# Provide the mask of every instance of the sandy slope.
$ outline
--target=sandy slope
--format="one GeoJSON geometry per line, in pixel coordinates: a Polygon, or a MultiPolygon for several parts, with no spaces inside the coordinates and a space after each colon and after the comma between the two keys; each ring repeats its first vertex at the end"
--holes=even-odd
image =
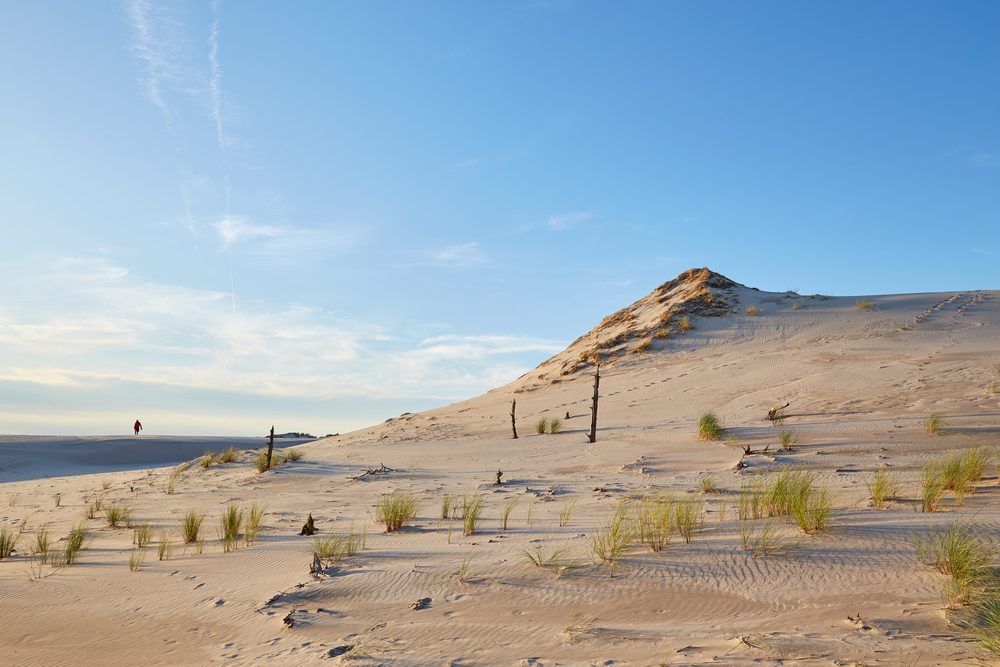
{"type": "Polygon", "coordinates": [[[249,462],[190,469],[176,477],[174,492],[168,494],[169,468],[0,483],[0,526],[28,519],[19,554],[0,562],[0,664],[306,664],[346,661],[358,664],[438,665],[553,664],[990,664],[990,659],[948,622],[938,574],[918,563],[911,541],[912,532],[964,517],[996,538],[1000,517],[996,468],[959,510],[950,498],[941,514],[914,511],[921,466],[948,451],[1000,443],[1000,401],[985,388],[1000,377],[1000,292],[869,297],[877,308],[860,312],[854,300],[765,293],[738,286],[731,289],[731,315],[692,318],[693,330],[657,340],[643,353],[623,352],[603,369],[598,443],[588,444],[590,369],[560,375],[552,362],[534,374],[475,399],[301,447],[307,458],[259,476],[249,462]],[[837,507],[830,533],[809,537],[782,522],[786,552],[755,559],[741,549],[736,504],[739,488],[749,476],[784,466],[807,466],[832,488],[837,507]],[[155,540],[140,571],[128,571],[132,532],[89,520],[92,538],[77,566],[35,569],[26,553],[40,525],[61,537],[81,517],[86,502],[97,494],[129,502],[140,519],[176,533],[183,512],[195,506],[208,512],[204,553],[178,547],[169,560],[157,562],[155,540]],[[619,500],[667,489],[705,502],[704,523],[690,545],[676,537],[660,554],[636,545],[616,569],[591,563],[590,537],[611,517],[619,500]],[[367,548],[319,577],[308,574],[311,540],[295,535],[309,511],[323,530],[368,526],[367,548]],[[257,544],[225,554],[215,537],[217,519],[226,503],[266,502],[265,529],[257,544]],[[383,535],[371,519],[380,493],[408,489],[422,498],[418,519],[398,534],[383,535]],[[438,518],[442,493],[483,494],[486,505],[479,532],[463,538],[460,525],[438,518]],[[883,464],[900,476],[905,496],[880,513],[870,508],[865,485],[883,464]],[[769,406],[790,400],[787,424],[801,435],[792,452],[777,451],[776,430],[762,419],[769,406]],[[734,440],[710,443],[694,438],[695,421],[708,408],[720,414],[734,440]],[[580,565],[559,577],[529,565],[523,551],[539,548],[580,565]],[[938,437],[925,435],[920,423],[932,410],[946,415],[947,427],[938,437]],[[536,436],[531,425],[542,416],[563,418],[562,434],[536,436]],[[705,473],[713,474],[723,493],[703,496],[692,491],[705,473]],[[520,439],[510,439],[509,402],[516,396],[520,439]],[[516,498],[508,531],[497,529],[501,507],[516,498]],[[747,468],[738,472],[743,443],[769,452],[746,457],[747,468]],[[382,462],[392,473],[349,479],[382,462]],[[559,527],[560,510],[572,505],[570,524],[559,527]],[[339,659],[325,656],[341,645],[355,647],[339,659]],[[504,470],[504,485],[492,485],[496,469],[504,470]],[[431,598],[427,609],[410,609],[421,598],[431,598]],[[464,581],[456,574],[467,559],[464,581]]]}

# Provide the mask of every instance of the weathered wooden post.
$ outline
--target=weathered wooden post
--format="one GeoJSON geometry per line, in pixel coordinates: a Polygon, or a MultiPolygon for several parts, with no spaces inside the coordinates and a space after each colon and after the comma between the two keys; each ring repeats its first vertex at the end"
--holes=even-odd
{"type": "Polygon", "coordinates": [[[513,439],[518,439],[518,435],[516,429],[515,417],[516,403],[516,399],[513,399],[510,413],[511,419],[511,423],[513,435],[513,439]]]}
{"type": "Polygon", "coordinates": [[[272,425],[270,429],[270,433],[268,442],[267,457],[265,470],[270,469],[272,460],[272,456],[274,443],[274,426],[272,425]]]}
{"type": "Polygon", "coordinates": [[[596,442],[596,434],[599,392],[600,368],[598,364],[595,374],[594,383],[594,390],[591,407],[592,413],[591,427],[589,435],[589,442],[592,443],[596,442]]]}

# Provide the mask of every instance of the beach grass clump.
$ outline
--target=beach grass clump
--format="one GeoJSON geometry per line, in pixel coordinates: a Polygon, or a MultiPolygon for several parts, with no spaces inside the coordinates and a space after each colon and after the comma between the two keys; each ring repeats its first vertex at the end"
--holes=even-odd
{"type": "Polygon", "coordinates": [[[475,534],[484,503],[483,497],[478,495],[473,496],[465,496],[463,499],[463,507],[462,511],[463,519],[463,535],[467,536],[475,534]]]}
{"type": "Polygon", "coordinates": [[[246,524],[244,532],[244,541],[246,546],[252,546],[255,542],[261,527],[265,509],[264,505],[254,502],[247,513],[246,524]]]}
{"type": "Polygon", "coordinates": [[[110,480],[103,480],[102,483],[102,490],[106,490],[105,491],[110,489],[112,485],[112,481],[110,480]]]}
{"type": "Polygon", "coordinates": [[[441,519],[448,519],[452,517],[452,513],[457,508],[455,503],[456,499],[453,493],[445,492],[442,497],[440,516],[441,519]]]}
{"type": "Polygon", "coordinates": [[[418,504],[417,498],[411,493],[397,490],[390,494],[383,496],[377,501],[376,510],[376,521],[385,525],[387,533],[396,532],[408,521],[415,517],[418,504]]]}
{"type": "Polygon", "coordinates": [[[576,500],[564,502],[559,515],[559,526],[562,527],[568,526],[571,520],[574,508],[575,508],[576,500]]]}
{"type": "Polygon", "coordinates": [[[255,468],[258,472],[262,473],[271,468],[271,465],[277,463],[273,454],[270,461],[268,458],[267,450],[258,453],[254,461],[255,468]]]}
{"type": "Polygon", "coordinates": [[[792,507],[792,515],[800,529],[807,534],[811,534],[827,531],[830,516],[832,512],[832,504],[828,489],[824,487],[817,490],[812,490],[807,494],[795,497],[792,507]]]}
{"type": "Polygon", "coordinates": [[[350,532],[344,533],[331,532],[313,537],[313,551],[321,560],[333,563],[339,562],[345,558],[352,556],[363,548],[366,540],[366,533],[358,532],[352,529],[350,532]]]}
{"type": "Polygon", "coordinates": [[[790,429],[782,429],[778,434],[779,442],[782,450],[786,451],[790,451],[794,445],[798,443],[799,437],[795,431],[790,429]]]}
{"type": "Polygon", "coordinates": [[[689,316],[686,315],[679,318],[677,324],[677,328],[681,331],[688,331],[692,329],[692,324],[689,316]]]}
{"type": "Polygon", "coordinates": [[[623,499],[612,518],[591,538],[591,551],[596,561],[609,566],[614,566],[619,564],[630,545],[633,535],[632,527],[627,518],[627,505],[623,499]]]}
{"type": "Polygon", "coordinates": [[[669,544],[675,521],[674,510],[676,503],[676,498],[671,495],[660,493],[648,495],[642,498],[636,509],[635,528],[637,537],[639,542],[647,545],[653,552],[659,552],[669,544]]]}
{"type": "Polygon", "coordinates": [[[161,531],[159,538],[157,553],[159,561],[164,561],[169,559],[172,554],[173,548],[171,531],[161,531]]]}
{"type": "Polygon", "coordinates": [[[35,532],[35,541],[32,550],[32,554],[36,556],[40,564],[44,564],[48,561],[50,546],[50,536],[47,528],[43,526],[35,532]]]}
{"type": "Polygon", "coordinates": [[[548,426],[548,419],[542,418],[535,422],[536,433],[540,435],[546,433],[548,426]]]}
{"type": "Polygon", "coordinates": [[[0,527],[0,559],[8,558],[14,551],[22,533],[23,527],[14,528],[5,525],[0,527]]]}
{"type": "Polygon", "coordinates": [[[553,417],[549,422],[549,433],[553,435],[558,434],[561,430],[561,422],[559,418],[553,417]]]}
{"type": "Polygon", "coordinates": [[[191,508],[183,515],[181,526],[181,536],[184,544],[192,544],[198,541],[205,515],[196,508],[191,508]]]}
{"type": "Polygon", "coordinates": [[[875,474],[872,482],[867,485],[872,502],[874,510],[883,510],[887,505],[888,501],[898,497],[899,489],[899,484],[895,477],[883,468],[880,468],[875,474]]]}
{"type": "Polygon", "coordinates": [[[636,353],[641,353],[645,352],[649,350],[654,339],[650,337],[643,340],[634,348],[636,353]]]}
{"type": "Polygon", "coordinates": [[[1000,381],[991,381],[986,387],[987,394],[992,397],[1000,396],[1000,381]]]}
{"type": "Polygon", "coordinates": [[[747,307],[745,311],[748,316],[755,317],[758,315],[758,310],[755,304],[747,307]]]}
{"type": "Polygon", "coordinates": [[[699,418],[698,425],[698,437],[703,440],[714,441],[721,439],[724,430],[719,419],[714,412],[706,412],[699,418]]]}
{"type": "Polygon", "coordinates": [[[153,529],[150,524],[146,523],[147,524],[140,524],[133,529],[133,544],[140,548],[140,549],[146,547],[151,541],[153,529]]]}
{"type": "Polygon", "coordinates": [[[16,506],[18,502],[19,498],[19,494],[17,492],[13,492],[8,494],[8,505],[12,508],[16,506]]]}
{"type": "Polygon", "coordinates": [[[777,533],[777,528],[773,521],[769,520],[765,521],[763,525],[755,529],[749,520],[743,520],[741,524],[741,542],[743,550],[751,553],[754,558],[770,555],[782,548],[783,544],[777,533]]]}
{"type": "Polygon", "coordinates": [[[764,481],[760,490],[762,497],[761,501],[766,511],[766,515],[772,517],[792,517],[797,508],[805,507],[811,494],[815,477],[815,473],[803,470],[791,470],[785,469],[775,475],[771,475],[764,481]]]}
{"type": "Polygon", "coordinates": [[[130,553],[128,564],[130,571],[135,572],[139,570],[144,562],[145,552],[143,549],[136,547],[130,553]]]}
{"type": "Polygon", "coordinates": [[[923,470],[921,483],[922,489],[922,503],[921,508],[923,512],[935,512],[939,510],[945,489],[945,482],[941,465],[935,462],[931,462],[926,465],[923,470]]]}
{"type": "Polygon", "coordinates": [[[710,474],[702,476],[699,482],[699,488],[702,493],[707,494],[716,494],[720,492],[720,489],[717,484],[715,477],[710,474]]]}
{"type": "Polygon", "coordinates": [[[126,504],[112,503],[105,508],[105,519],[108,526],[112,528],[117,528],[120,526],[127,526],[131,524],[133,513],[131,509],[126,504]]]}
{"type": "Polygon", "coordinates": [[[294,448],[289,448],[282,451],[282,462],[293,462],[298,461],[303,459],[304,453],[300,449],[294,448]]]}
{"type": "Polygon", "coordinates": [[[502,508],[500,518],[500,529],[506,531],[508,528],[509,516],[518,502],[518,498],[512,498],[505,503],[502,508]]]}
{"type": "Polygon", "coordinates": [[[244,509],[234,503],[229,503],[226,507],[220,519],[218,531],[219,537],[223,544],[224,550],[227,553],[238,548],[239,540],[239,535],[243,528],[245,513],[244,509]]]}
{"type": "Polygon", "coordinates": [[[944,425],[944,421],[943,416],[939,413],[931,413],[923,422],[923,427],[926,434],[931,435],[938,435],[944,425]]]}
{"type": "Polygon", "coordinates": [[[737,507],[739,521],[745,521],[753,519],[758,519],[765,515],[764,490],[764,482],[762,478],[757,478],[744,483],[741,487],[737,507]]]}
{"type": "Polygon", "coordinates": [[[703,513],[703,503],[700,501],[681,501],[676,504],[674,511],[675,526],[678,532],[683,538],[686,544],[690,544],[696,530],[700,525],[703,513]]]}
{"type": "Polygon", "coordinates": [[[980,646],[996,655],[1000,655],[1000,591],[995,584],[987,587],[985,591],[981,592],[974,603],[972,619],[966,625],[967,629],[980,646]]]}
{"type": "Polygon", "coordinates": [[[216,453],[211,451],[206,451],[199,460],[199,465],[203,468],[208,468],[215,462],[216,458],[216,453]]]}
{"type": "Polygon", "coordinates": [[[88,535],[88,530],[85,524],[79,523],[70,531],[66,539],[66,542],[59,564],[67,566],[74,564],[78,560],[80,551],[84,548],[88,535]]]}
{"type": "Polygon", "coordinates": [[[858,299],[855,304],[855,308],[859,311],[871,311],[875,309],[875,304],[871,301],[867,299],[858,299]]]}
{"type": "Polygon", "coordinates": [[[950,578],[945,591],[953,600],[966,602],[971,600],[976,592],[987,582],[990,572],[990,565],[993,555],[993,550],[984,538],[980,529],[972,525],[960,522],[955,522],[944,528],[935,528],[915,537],[915,545],[918,557],[923,564],[933,567],[950,578]]]}
{"type": "Polygon", "coordinates": [[[563,549],[548,550],[543,542],[521,551],[527,562],[533,567],[544,570],[558,578],[570,570],[578,568],[579,564],[569,561],[565,558],[567,551],[563,549]]]}
{"type": "Polygon", "coordinates": [[[215,462],[220,464],[238,462],[241,457],[241,451],[233,446],[231,446],[214,456],[215,462]]]}

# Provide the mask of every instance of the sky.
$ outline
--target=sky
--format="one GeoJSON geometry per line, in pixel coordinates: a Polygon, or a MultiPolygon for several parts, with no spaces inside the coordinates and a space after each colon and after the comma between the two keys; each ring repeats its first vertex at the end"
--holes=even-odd
{"type": "Polygon", "coordinates": [[[719,2],[519,0],[500,2],[37,1],[0,3],[0,286],[0,434],[126,434],[137,417],[151,434],[258,435],[268,430],[336,433],[473,396],[515,379],[621,308],[687,268],[706,266],[746,285],[774,291],[863,295],[1000,288],[1000,6],[992,1],[719,2]]]}

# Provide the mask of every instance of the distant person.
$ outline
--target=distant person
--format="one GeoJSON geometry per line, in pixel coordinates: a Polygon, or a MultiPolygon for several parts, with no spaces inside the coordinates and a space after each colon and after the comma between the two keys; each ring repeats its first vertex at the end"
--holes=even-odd
{"type": "Polygon", "coordinates": [[[142,426],[141,422],[137,419],[134,424],[134,432],[136,436],[139,434],[140,430],[142,430],[142,426]]]}

